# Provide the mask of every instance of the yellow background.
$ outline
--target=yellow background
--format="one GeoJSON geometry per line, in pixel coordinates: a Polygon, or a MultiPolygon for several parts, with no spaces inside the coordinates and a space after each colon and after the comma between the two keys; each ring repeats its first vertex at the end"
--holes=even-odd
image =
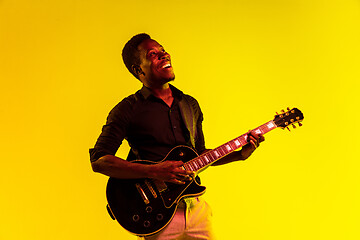
{"type": "MultiPolygon", "coordinates": [[[[204,126],[207,147],[213,148],[273,118],[275,112],[287,107],[296,107],[303,111],[305,118],[303,127],[290,132],[278,129],[266,134],[266,140],[249,160],[220,167],[212,167],[202,174],[202,180],[208,189],[205,195],[213,210],[215,229],[219,239],[293,239],[360,239],[359,174],[359,106],[359,0],[272,0],[173,1],[65,0],[42,1],[0,0],[1,158],[0,239],[8,240],[29,239],[136,239],[108,217],[105,207],[106,203],[105,193],[106,177],[92,172],[87,149],[93,146],[109,111],[118,101],[139,89],[142,85],[128,73],[120,56],[123,45],[132,36],[140,32],[146,32],[161,43],[172,56],[176,78],[174,85],[197,98],[205,115],[204,126]]],[[[125,158],[128,150],[124,145],[117,154],[125,158]]]]}

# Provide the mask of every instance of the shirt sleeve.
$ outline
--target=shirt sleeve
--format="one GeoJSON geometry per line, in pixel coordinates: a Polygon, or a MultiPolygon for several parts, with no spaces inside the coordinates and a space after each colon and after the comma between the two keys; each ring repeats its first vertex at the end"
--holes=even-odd
{"type": "Polygon", "coordinates": [[[132,105],[128,98],[122,101],[113,108],[110,112],[107,118],[106,124],[102,127],[102,131],[96,142],[94,148],[89,149],[90,157],[90,161],[93,162],[103,156],[108,155],[115,155],[118,149],[122,142],[126,137],[131,115],[132,105]]]}

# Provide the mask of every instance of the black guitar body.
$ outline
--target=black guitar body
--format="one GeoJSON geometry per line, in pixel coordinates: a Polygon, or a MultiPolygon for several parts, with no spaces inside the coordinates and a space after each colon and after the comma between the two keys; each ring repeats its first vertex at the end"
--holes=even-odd
{"type": "MultiPolygon", "coordinates": [[[[205,187],[200,185],[195,179],[189,181],[182,185],[174,184],[152,179],[122,179],[110,178],[108,182],[106,191],[108,204],[111,211],[120,225],[130,232],[134,234],[142,236],[154,234],[164,228],[171,220],[177,208],[177,205],[180,200],[187,197],[199,196],[205,192],[205,187]]],[[[194,150],[185,146],[178,146],[171,150],[166,157],[161,161],[172,160],[183,161],[184,163],[198,156],[194,150]]],[[[148,164],[155,164],[156,162],[136,160],[132,162],[148,164]]]]}

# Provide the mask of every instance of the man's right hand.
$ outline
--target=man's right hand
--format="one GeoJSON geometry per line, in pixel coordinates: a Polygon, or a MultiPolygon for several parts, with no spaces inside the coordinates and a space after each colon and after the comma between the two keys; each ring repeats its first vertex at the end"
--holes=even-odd
{"type": "Polygon", "coordinates": [[[194,173],[191,171],[185,170],[183,167],[183,162],[179,161],[168,161],[161,162],[153,165],[149,165],[149,174],[152,178],[169,182],[176,184],[185,184],[185,181],[189,181],[193,179],[194,173]]]}

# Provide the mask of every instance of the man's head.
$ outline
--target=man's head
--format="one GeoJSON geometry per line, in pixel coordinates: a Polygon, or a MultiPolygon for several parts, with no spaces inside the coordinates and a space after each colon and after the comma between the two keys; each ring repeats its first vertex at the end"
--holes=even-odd
{"type": "Polygon", "coordinates": [[[143,41],[147,39],[151,39],[151,38],[148,34],[142,33],[132,37],[125,45],[122,51],[122,55],[124,63],[127,68],[135,77],[139,79],[137,74],[133,71],[132,66],[139,65],[140,65],[140,59],[138,47],[143,41]]]}
{"type": "Polygon", "coordinates": [[[146,86],[150,87],[156,85],[161,85],[166,83],[174,79],[175,77],[171,64],[170,56],[159,43],[152,39],[151,39],[149,35],[142,33],[144,34],[139,34],[133,37],[126,43],[122,53],[124,63],[130,72],[138,79],[143,82],[146,86]]]}

